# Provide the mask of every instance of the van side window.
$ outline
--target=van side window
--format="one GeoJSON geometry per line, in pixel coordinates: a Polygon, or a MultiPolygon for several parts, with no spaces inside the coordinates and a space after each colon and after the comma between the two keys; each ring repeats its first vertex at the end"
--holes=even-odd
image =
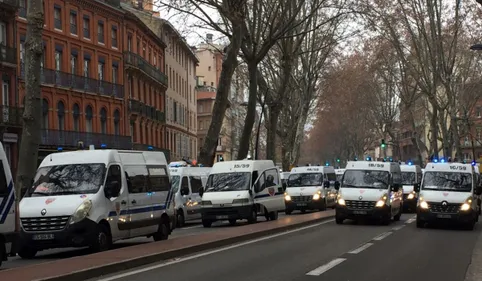
{"type": "Polygon", "coordinates": [[[420,172],[421,173],[417,173],[417,183],[421,183],[422,179],[422,173],[420,172]]]}
{"type": "Polygon", "coordinates": [[[170,186],[169,177],[167,173],[166,168],[165,166],[153,166],[149,165],[148,168],[149,175],[148,177],[149,187],[149,191],[156,192],[164,191],[168,191],[170,190],[170,186]]]}
{"type": "Polygon", "coordinates": [[[181,189],[185,188],[189,188],[189,184],[187,176],[183,176],[182,178],[181,185],[181,189]]]}
{"type": "Polygon", "coordinates": [[[392,183],[394,184],[398,184],[396,183],[400,184],[401,182],[401,175],[400,173],[396,173],[396,172],[392,174],[392,180],[393,178],[392,183]]]}
{"type": "Polygon", "coordinates": [[[265,188],[265,183],[266,173],[262,173],[256,185],[260,188],[265,188]]]}
{"type": "Polygon", "coordinates": [[[120,184],[122,183],[121,174],[121,170],[119,165],[112,165],[109,167],[108,176],[107,174],[106,184],[112,182],[116,181],[120,184]]]}
{"type": "Polygon", "coordinates": [[[329,173],[325,174],[327,175],[327,180],[331,182],[332,181],[334,181],[338,180],[336,178],[336,174],[334,173],[329,173]]]}
{"type": "Polygon", "coordinates": [[[146,167],[144,166],[124,166],[124,169],[128,178],[128,181],[130,181],[130,186],[128,183],[128,187],[129,193],[146,193],[147,191],[147,184],[148,172],[146,167]]]}
{"type": "Polygon", "coordinates": [[[270,169],[265,172],[266,187],[268,187],[272,186],[277,185],[280,183],[278,173],[276,169],[270,169]],[[271,181],[272,179],[272,183],[271,181]]]}
{"type": "Polygon", "coordinates": [[[196,176],[192,176],[190,177],[191,191],[193,193],[199,193],[199,189],[202,187],[202,181],[201,177],[196,176]]]}
{"type": "Polygon", "coordinates": [[[256,180],[257,180],[258,176],[258,172],[257,171],[253,171],[252,174],[252,181],[251,185],[254,185],[256,180]]]}
{"type": "Polygon", "coordinates": [[[8,185],[5,173],[3,167],[3,161],[0,161],[0,197],[3,197],[8,196],[8,185]]]}

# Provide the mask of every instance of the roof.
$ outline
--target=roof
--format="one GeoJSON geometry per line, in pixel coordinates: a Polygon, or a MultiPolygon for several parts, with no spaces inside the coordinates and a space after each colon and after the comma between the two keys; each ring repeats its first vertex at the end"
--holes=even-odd
{"type": "Polygon", "coordinates": [[[142,12],[136,9],[135,9],[130,5],[125,3],[121,3],[121,8],[126,12],[125,14],[126,18],[130,19],[134,21],[149,35],[159,44],[164,48],[166,48],[167,44],[163,41],[161,37],[154,32],[140,17],[139,19],[138,13],[142,12]]]}
{"type": "Polygon", "coordinates": [[[449,172],[461,172],[472,173],[474,172],[474,168],[471,164],[453,163],[428,163],[425,168],[424,170],[426,170],[424,172],[434,171],[449,172]]]}

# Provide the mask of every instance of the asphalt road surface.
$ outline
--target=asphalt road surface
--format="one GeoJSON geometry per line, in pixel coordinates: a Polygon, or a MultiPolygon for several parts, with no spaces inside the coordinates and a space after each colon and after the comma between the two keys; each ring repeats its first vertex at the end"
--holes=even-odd
{"type": "MultiPolygon", "coordinates": [[[[52,249],[38,252],[35,258],[30,260],[25,260],[19,257],[10,257],[8,261],[3,263],[2,270],[6,269],[47,262],[78,256],[87,255],[93,253],[87,248],[65,248],[63,249],[52,249]]],[[[197,221],[193,221],[187,222],[185,227],[175,229],[169,239],[193,235],[215,231],[222,227],[231,227],[228,222],[215,222],[211,228],[204,228],[201,224],[201,220],[197,221]]],[[[120,248],[153,242],[152,238],[142,237],[119,241],[114,244],[114,248],[120,248]]],[[[243,221],[238,221],[237,225],[247,224],[245,220],[243,221]]],[[[284,212],[279,214],[280,219],[285,216],[284,212]]],[[[259,221],[263,222],[263,217],[258,217],[259,221]]]]}
{"type": "Polygon", "coordinates": [[[400,222],[394,222],[388,226],[362,223],[354,224],[346,221],[344,225],[336,225],[332,220],[280,234],[270,236],[191,256],[184,257],[96,279],[98,281],[150,281],[154,280],[199,281],[225,280],[234,281],[307,281],[318,280],[341,281],[404,281],[408,280],[419,281],[435,280],[440,281],[463,281],[471,258],[473,249],[482,227],[480,222],[474,231],[468,231],[453,227],[441,227],[421,229],[416,228],[413,214],[404,214],[400,222]]]}

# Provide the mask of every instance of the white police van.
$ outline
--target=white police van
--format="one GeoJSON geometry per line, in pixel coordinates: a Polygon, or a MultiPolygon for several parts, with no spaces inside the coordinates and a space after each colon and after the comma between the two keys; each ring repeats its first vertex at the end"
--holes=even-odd
{"type": "Polygon", "coordinates": [[[0,142],[0,162],[2,166],[0,170],[0,267],[3,261],[6,261],[8,256],[11,252],[13,243],[14,243],[17,237],[15,230],[15,192],[13,180],[7,157],[3,148],[3,146],[0,142]]]}
{"type": "Polygon", "coordinates": [[[469,229],[473,229],[479,217],[479,207],[477,199],[482,192],[480,185],[477,185],[476,175],[474,168],[471,164],[453,163],[430,163],[426,165],[421,187],[419,188],[419,198],[417,206],[417,227],[422,228],[427,223],[438,221],[454,222],[463,224],[469,229]]]}
{"type": "Polygon", "coordinates": [[[285,213],[289,215],[295,210],[299,210],[303,213],[307,210],[318,210],[323,211],[330,207],[334,208],[336,205],[336,196],[337,192],[334,185],[338,185],[334,168],[330,166],[307,166],[293,168],[288,179],[285,195],[285,213]]]}
{"type": "Polygon", "coordinates": [[[170,167],[171,183],[175,202],[177,217],[177,227],[183,227],[186,221],[201,219],[201,197],[199,194],[199,190],[204,187],[205,187],[209,173],[212,168],[190,167],[170,167]]]}
{"type": "Polygon", "coordinates": [[[403,195],[400,165],[398,163],[388,162],[356,161],[348,161],[339,192],[336,209],[336,224],[342,224],[345,219],[350,219],[357,220],[361,218],[371,218],[379,220],[383,224],[389,224],[392,218],[398,222],[402,214],[403,202],[403,195]]]}
{"type": "Polygon", "coordinates": [[[284,189],[280,181],[279,169],[274,164],[272,160],[242,160],[238,161],[228,161],[218,162],[213,165],[207,183],[206,188],[201,190],[202,202],[202,222],[204,227],[211,227],[213,222],[221,220],[228,220],[233,226],[239,219],[247,219],[249,223],[256,223],[258,215],[264,215],[267,220],[276,220],[279,212],[284,210],[284,189]]]}
{"type": "Polygon", "coordinates": [[[23,258],[33,258],[39,250],[53,248],[90,246],[95,252],[109,249],[114,241],[141,236],[153,237],[155,241],[167,239],[174,227],[175,213],[171,195],[168,165],[165,156],[162,152],[148,151],[123,151],[107,150],[86,150],[54,153],[47,156],[39,166],[32,186],[20,203],[20,216],[21,226],[19,255],[23,258]]]}
{"type": "Polygon", "coordinates": [[[422,178],[422,168],[418,165],[414,165],[410,162],[406,165],[400,165],[401,173],[402,177],[403,197],[403,203],[404,211],[415,211],[417,203],[418,197],[418,193],[414,189],[415,186],[420,186],[422,178]]]}

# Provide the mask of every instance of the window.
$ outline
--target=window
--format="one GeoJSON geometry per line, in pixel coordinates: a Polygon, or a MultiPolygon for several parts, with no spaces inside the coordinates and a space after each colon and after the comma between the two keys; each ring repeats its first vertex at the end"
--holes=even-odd
{"type": "Polygon", "coordinates": [[[1,169],[0,170],[0,197],[4,197],[10,195],[7,193],[9,193],[7,181],[6,175],[3,168],[3,161],[0,160],[1,169]]]}
{"type": "Polygon", "coordinates": [[[77,59],[78,61],[77,57],[77,53],[72,52],[70,61],[71,69],[71,74],[74,74],[74,76],[77,72],[78,64],[77,59]]]}
{"type": "Polygon", "coordinates": [[[89,104],[86,108],[85,112],[86,116],[86,132],[91,133],[92,133],[93,129],[92,118],[93,120],[93,111],[91,106],[89,104]]]}
{"type": "MultiPolygon", "coordinates": [[[[280,181],[279,180],[279,175],[277,169],[270,169],[265,172],[266,182],[266,187],[272,186],[274,185],[278,185],[280,181]]],[[[334,173],[333,172],[333,176],[335,176],[335,180],[334,178],[333,181],[336,180],[336,177],[334,173]]]]}
{"type": "Polygon", "coordinates": [[[130,35],[128,35],[128,44],[127,48],[128,46],[128,48],[129,53],[132,49],[132,36],[130,35]]]}
{"type": "Polygon", "coordinates": [[[62,131],[65,130],[65,110],[64,103],[61,101],[59,101],[57,105],[58,124],[58,130],[62,131]]]}
{"type": "Polygon", "coordinates": [[[55,29],[62,30],[61,10],[60,6],[55,5],[54,8],[54,25],[55,29]]]}
{"type": "Polygon", "coordinates": [[[104,25],[103,21],[99,21],[98,24],[98,43],[104,44],[104,25]]]}
{"type": "Polygon", "coordinates": [[[80,108],[78,104],[74,104],[73,109],[73,127],[74,131],[79,132],[80,130],[80,108]]]}
{"type": "Polygon", "coordinates": [[[83,72],[84,77],[89,77],[90,75],[89,76],[90,70],[90,56],[86,55],[84,55],[84,59],[83,72]]]}
{"type": "Polygon", "coordinates": [[[101,81],[105,80],[104,79],[104,72],[105,66],[104,62],[100,61],[98,63],[98,79],[101,81]]]}
{"type": "MultiPolygon", "coordinates": [[[[109,168],[109,169],[106,180],[106,186],[111,183],[113,182],[117,182],[120,186],[122,182],[121,173],[121,169],[119,165],[111,165],[109,168]]],[[[114,194],[114,196],[118,196],[118,194],[114,194]]]]}
{"type": "Polygon", "coordinates": [[[114,135],[120,135],[120,112],[117,108],[114,113],[114,135]]]}
{"type": "Polygon", "coordinates": [[[74,35],[77,35],[78,31],[77,30],[77,12],[72,10],[71,9],[70,16],[70,33],[74,35]]]}
{"type": "Polygon", "coordinates": [[[165,166],[148,166],[149,178],[148,183],[149,181],[149,191],[152,192],[168,191],[170,190],[170,186],[169,177],[165,166]]]}
{"type": "Polygon", "coordinates": [[[90,18],[88,16],[84,15],[83,22],[83,37],[86,39],[90,39],[90,18]]]}
{"type": "Polygon", "coordinates": [[[148,172],[146,167],[144,166],[124,166],[124,168],[126,176],[128,188],[129,193],[146,193],[148,189],[147,188],[147,182],[148,172]]]}
{"type": "Polygon", "coordinates": [[[49,104],[47,100],[45,99],[43,99],[42,106],[42,129],[48,129],[49,125],[48,118],[49,104]]]}
{"type": "Polygon", "coordinates": [[[21,39],[20,46],[19,55],[20,53],[20,62],[23,63],[25,59],[25,41],[21,39]]]}
{"type": "Polygon", "coordinates": [[[112,66],[112,83],[116,84],[118,80],[118,63],[116,62],[114,62],[112,66]]]}
{"type": "Polygon", "coordinates": [[[476,110],[476,115],[479,119],[482,115],[482,111],[481,107],[477,107],[476,110]]]}
{"type": "Polygon", "coordinates": [[[27,0],[20,0],[19,3],[19,17],[24,18],[25,20],[26,16],[26,6],[27,0]]]}
{"type": "Polygon", "coordinates": [[[222,138],[218,138],[217,145],[217,146],[221,146],[222,144],[222,138]]]}
{"type": "Polygon", "coordinates": [[[101,132],[103,134],[107,134],[107,112],[105,108],[102,108],[100,112],[100,116],[101,132]]]}
{"type": "Polygon", "coordinates": [[[61,71],[62,69],[62,50],[58,48],[57,48],[55,52],[55,70],[57,71],[61,71]]]}
{"type": "Polygon", "coordinates": [[[193,193],[199,193],[200,188],[204,187],[203,186],[202,182],[201,177],[193,176],[190,177],[191,191],[193,193]]]}
{"type": "Polygon", "coordinates": [[[117,39],[117,28],[118,27],[114,26],[112,28],[111,34],[112,38],[112,42],[111,43],[113,48],[117,48],[118,44],[117,39]]]}

